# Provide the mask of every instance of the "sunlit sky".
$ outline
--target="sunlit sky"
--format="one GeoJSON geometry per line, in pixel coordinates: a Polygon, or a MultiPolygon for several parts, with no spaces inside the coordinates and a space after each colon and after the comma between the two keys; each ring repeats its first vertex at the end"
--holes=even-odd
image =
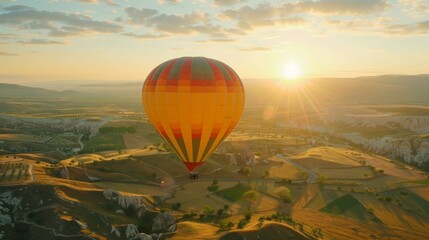
{"type": "Polygon", "coordinates": [[[169,59],[184,56],[204,56],[220,60],[233,67],[242,78],[284,78],[284,67],[286,63],[298,64],[305,77],[347,77],[389,74],[416,74],[429,73],[429,0],[401,0],[397,1],[371,0],[296,0],[292,1],[214,0],[125,0],[11,1],[0,0],[0,81],[19,82],[62,80],[142,80],[157,65],[169,59]]]}

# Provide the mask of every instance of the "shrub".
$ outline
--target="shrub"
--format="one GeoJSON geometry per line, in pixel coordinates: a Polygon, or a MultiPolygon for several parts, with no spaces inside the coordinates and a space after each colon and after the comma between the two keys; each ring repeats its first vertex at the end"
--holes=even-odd
{"type": "Polygon", "coordinates": [[[180,209],[181,205],[181,203],[179,202],[176,203],[172,205],[172,210],[176,211],[180,209]]]}
{"type": "Polygon", "coordinates": [[[241,219],[237,225],[238,230],[239,229],[242,229],[247,223],[247,221],[243,219],[242,220],[241,219]]]}
{"type": "Polygon", "coordinates": [[[216,214],[218,217],[222,216],[224,212],[224,210],[222,207],[220,210],[219,208],[216,214]]]}

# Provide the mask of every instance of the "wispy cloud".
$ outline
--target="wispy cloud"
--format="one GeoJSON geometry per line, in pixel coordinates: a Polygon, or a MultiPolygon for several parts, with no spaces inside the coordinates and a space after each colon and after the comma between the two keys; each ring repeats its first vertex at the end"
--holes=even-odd
{"type": "Polygon", "coordinates": [[[412,35],[429,34],[429,20],[425,21],[408,24],[396,24],[390,25],[385,28],[383,32],[387,34],[396,35],[412,35]]]}
{"type": "Polygon", "coordinates": [[[93,4],[97,4],[100,2],[97,0],[78,0],[79,2],[93,4]]]}
{"type": "Polygon", "coordinates": [[[240,51],[271,51],[271,49],[266,47],[252,47],[250,48],[244,48],[238,50],[240,51]]]}
{"type": "Polygon", "coordinates": [[[48,35],[58,37],[76,36],[79,35],[95,33],[117,33],[122,31],[122,26],[105,21],[96,21],[87,16],[80,14],[51,11],[37,10],[31,7],[20,5],[16,5],[2,8],[3,12],[0,15],[0,25],[4,25],[15,28],[19,30],[33,29],[44,30],[48,31],[48,35]]]}
{"type": "Polygon", "coordinates": [[[385,0],[327,0],[311,1],[307,0],[305,1],[301,1],[294,3],[287,3],[283,5],[283,9],[293,11],[291,12],[310,13],[334,14],[343,15],[363,15],[370,14],[383,11],[391,5],[385,0]]]}
{"type": "Polygon", "coordinates": [[[383,0],[362,0],[358,1],[354,0],[325,0],[313,1],[306,0],[302,1],[290,2],[277,5],[273,5],[267,2],[258,5],[254,7],[248,6],[244,6],[238,9],[230,9],[222,11],[220,15],[221,18],[225,18],[230,21],[236,21],[239,28],[247,30],[251,30],[258,27],[277,26],[299,26],[305,24],[308,20],[301,15],[305,14],[310,15],[324,14],[337,15],[365,15],[383,11],[390,6],[388,2],[383,0]]]}
{"type": "Polygon", "coordinates": [[[225,36],[227,35],[221,26],[213,24],[211,16],[209,14],[196,11],[186,14],[173,14],[159,13],[157,10],[144,8],[140,9],[133,7],[128,7],[124,9],[128,18],[124,21],[131,24],[139,25],[154,29],[155,31],[171,34],[187,34],[194,33],[205,34],[214,37],[225,36]]]}
{"type": "Polygon", "coordinates": [[[229,38],[209,38],[211,39],[199,40],[198,40],[194,42],[201,43],[213,43],[211,42],[224,43],[235,42],[236,40],[229,38]]]}
{"type": "Polygon", "coordinates": [[[29,39],[31,40],[23,41],[22,41],[17,42],[23,44],[28,45],[58,45],[65,44],[65,42],[57,41],[53,40],[41,39],[29,39]]]}
{"type": "Polygon", "coordinates": [[[236,4],[240,2],[246,2],[242,0],[243,1],[237,0],[215,0],[213,1],[216,6],[230,6],[236,4]]]}
{"type": "Polygon", "coordinates": [[[159,0],[158,2],[162,4],[166,3],[171,4],[177,4],[183,1],[181,0],[159,0]]]}
{"type": "Polygon", "coordinates": [[[137,39],[145,40],[146,39],[156,39],[168,37],[168,35],[164,34],[159,35],[153,34],[138,34],[130,32],[126,33],[124,33],[121,35],[131,37],[137,39]]]}
{"type": "Polygon", "coordinates": [[[426,0],[400,0],[399,2],[405,7],[416,13],[422,13],[429,12],[429,2],[426,0]]]}

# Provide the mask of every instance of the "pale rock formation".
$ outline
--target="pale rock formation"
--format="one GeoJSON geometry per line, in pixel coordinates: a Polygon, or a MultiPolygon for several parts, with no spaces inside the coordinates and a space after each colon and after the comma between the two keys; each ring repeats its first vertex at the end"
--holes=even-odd
{"type": "Polygon", "coordinates": [[[139,232],[138,228],[133,224],[128,224],[126,228],[125,235],[128,238],[132,238],[136,236],[136,235],[140,233],[139,232]]]}
{"type": "Polygon", "coordinates": [[[152,227],[152,231],[157,232],[174,232],[177,226],[175,221],[173,217],[170,213],[165,212],[163,213],[159,213],[155,218],[152,227]]]}
{"type": "Polygon", "coordinates": [[[144,233],[139,233],[133,238],[131,239],[134,240],[153,240],[152,236],[150,235],[148,235],[144,233]]]}

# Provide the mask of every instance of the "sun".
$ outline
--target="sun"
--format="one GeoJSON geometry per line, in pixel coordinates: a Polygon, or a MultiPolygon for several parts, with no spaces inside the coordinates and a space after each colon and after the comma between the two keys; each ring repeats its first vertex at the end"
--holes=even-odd
{"type": "Polygon", "coordinates": [[[297,79],[303,74],[302,69],[300,65],[294,62],[290,62],[286,64],[285,64],[283,69],[283,73],[284,77],[288,80],[295,80],[297,79]]]}

